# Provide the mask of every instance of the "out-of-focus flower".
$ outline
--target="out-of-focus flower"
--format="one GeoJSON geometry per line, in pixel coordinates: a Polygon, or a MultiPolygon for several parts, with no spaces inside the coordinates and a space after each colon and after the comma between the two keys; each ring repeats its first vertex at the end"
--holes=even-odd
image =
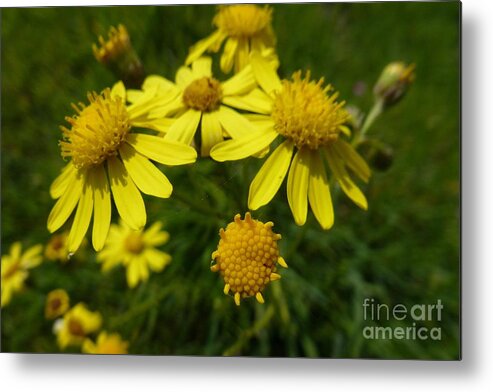
{"type": "Polygon", "coordinates": [[[100,94],[88,93],[89,105],[73,105],[76,115],[66,118],[72,128],[62,127],[63,139],[60,143],[62,158],[70,158],[69,162],[50,187],[50,195],[57,200],[48,218],[47,227],[50,232],[56,232],[77,209],[68,238],[68,252],[74,253],[82,242],[93,216],[92,244],[95,250],[99,251],[105,243],[111,220],[111,195],[121,218],[132,228],[138,230],[146,225],[146,212],[141,192],[161,198],[169,198],[173,187],[167,178],[150,160],[173,166],[193,163],[197,155],[195,150],[191,147],[175,141],[165,140],[161,137],[135,132],[135,127],[159,128],[160,120],[153,121],[146,119],[141,107],[138,103],[125,107],[126,91],[122,82],[115,84],[112,90],[106,89],[100,94]]]}
{"type": "Polygon", "coordinates": [[[212,258],[216,263],[210,267],[213,272],[219,272],[224,279],[225,285],[223,293],[227,294],[231,291],[234,296],[235,304],[239,305],[242,298],[255,296],[258,302],[263,303],[264,299],[261,293],[269,282],[280,279],[280,275],[276,273],[278,264],[287,269],[287,264],[279,254],[277,242],[282,236],[272,231],[273,223],[269,222],[265,223],[252,219],[250,213],[246,212],[244,220],[241,220],[241,215],[237,214],[225,230],[221,228],[219,233],[221,238],[219,242],[217,250],[213,252],[212,258]]]}
{"type": "Polygon", "coordinates": [[[63,349],[69,346],[78,346],[82,345],[88,334],[95,332],[100,329],[102,322],[102,318],[99,312],[92,312],[88,310],[85,304],[79,303],[67,312],[65,314],[61,323],[57,323],[57,327],[55,330],[59,347],[63,349]]]}
{"type": "Polygon", "coordinates": [[[103,263],[102,270],[106,271],[117,265],[122,264],[126,267],[127,282],[130,288],[135,287],[140,281],[145,282],[149,277],[149,269],[155,272],[159,272],[163,270],[166,265],[170,263],[171,259],[170,255],[155,248],[168,242],[169,234],[161,230],[162,226],[162,222],[156,222],[147,230],[134,231],[124,224],[116,225],[111,225],[106,245],[96,258],[103,263]]]}
{"type": "Polygon", "coordinates": [[[190,64],[207,51],[218,52],[222,44],[226,40],[220,62],[221,70],[226,73],[230,72],[234,64],[235,72],[241,71],[249,62],[249,53],[255,51],[266,56],[278,64],[274,49],[275,43],[275,36],[271,25],[272,17],[272,8],[268,6],[261,7],[253,4],[240,4],[236,5],[227,5],[219,6],[216,15],[213,20],[213,24],[217,27],[216,31],[206,38],[199,41],[191,48],[185,63],[190,64]]]}
{"type": "Polygon", "coordinates": [[[140,85],[144,76],[144,72],[142,62],[132,46],[129,34],[125,26],[121,24],[116,28],[111,26],[108,33],[108,39],[106,40],[100,35],[98,39],[99,46],[94,43],[92,47],[95,58],[113,72],[117,78],[122,80],[127,84],[134,86],[140,85]]]}
{"type": "Polygon", "coordinates": [[[69,260],[68,241],[68,232],[63,232],[63,233],[52,235],[45,248],[44,254],[47,260],[55,261],[59,261],[63,263],[67,262],[69,260]]]}
{"type": "Polygon", "coordinates": [[[46,300],[45,307],[45,317],[48,319],[54,319],[64,314],[69,308],[69,297],[66,291],[62,289],[56,289],[48,293],[46,300]]]}
{"type": "Polygon", "coordinates": [[[385,107],[391,106],[397,103],[404,96],[415,79],[415,64],[406,64],[402,62],[394,62],[387,65],[382,72],[374,87],[374,93],[377,99],[381,99],[385,107]]]}
{"type": "Polygon", "coordinates": [[[24,283],[29,274],[28,270],[38,266],[42,261],[41,253],[43,248],[41,244],[36,245],[27,249],[23,254],[21,242],[15,242],[10,248],[9,254],[2,256],[1,263],[1,306],[4,307],[10,302],[13,294],[22,290],[24,286],[24,283]]]}
{"type": "Polygon", "coordinates": [[[108,334],[105,330],[99,333],[95,344],[92,340],[88,339],[85,340],[82,347],[82,352],[90,354],[128,354],[128,349],[129,343],[123,340],[119,334],[115,333],[108,334]]]}
{"type": "Polygon", "coordinates": [[[333,226],[334,217],[329,184],[326,173],[325,161],[344,193],[359,207],[366,210],[368,206],[367,199],[350,177],[347,168],[365,182],[369,180],[371,173],[366,162],[341,135],[351,133],[346,124],[349,119],[349,113],[343,107],[345,103],[337,101],[338,95],[330,85],[323,86],[324,80],[315,81],[311,80],[309,71],[303,79],[300,71],[296,72],[291,80],[281,81],[269,63],[259,56],[252,55],[252,66],[258,82],[267,93],[263,99],[256,99],[257,106],[262,107],[261,115],[252,116],[251,121],[258,130],[244,137],[223,142],[212,148],[211,157],[217,161],[236,160],[257,154],[268,146],[281,135],[284,141],[272,152],[251,183],[248,202],[249,209],[255,210],[269,203],[277,192],[287,174],[287,199],[297,225],[303,225],[307,219],[308,202],[314,214],[323,229],[329,229],[333,226]]]}

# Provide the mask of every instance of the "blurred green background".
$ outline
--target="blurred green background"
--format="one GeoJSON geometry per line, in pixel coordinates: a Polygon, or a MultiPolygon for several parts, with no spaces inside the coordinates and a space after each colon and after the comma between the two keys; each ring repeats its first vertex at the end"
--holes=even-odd
{"type": "MultiPolygon", "coordinates": [[[[224,355],[458,359],[460,343],[459,318],[459,169],[459,30],[460,6],[458,2],[430,3],[403,3],[274,5],[274,28],[277,35],[282,77],[298,69],[310,69],[315,77],[323,76],[341,92],[341,98],[367,112],[373,103],[372,87],[384,65],[395,60],[417,63],[417,79],[406,97],[377,120],[369,134],[394,148],[394,161],[388,172],[375,171],[369,185],[363,188],[369,200],[369,212],[362,211],[335,192],[335,228],[324,233],[310,214],[306,226],[297,228],[288,209],[284,185],[272,203],[253,214],[255,218],[275,221],[275,231],[282,233],[281,252],[291,268],[282,271],[283,278],[266,288],[264,306],[246,299],[239,308],[222,293],[222,279],[209,271],[210,255],[218,243],[218,231],[238,212],[245,213],[248,186],[260,163],[254,159],[220,165],[205,159],[190,167],[163,168],[176,188],[170,201],[145,197],[149,223],[163,219],[171,239],[162,249],[173,255],[173,261],[161,274],[152,274],[150,280],[136,289],[128,290],[122,268],[103,276],[90,248],[70,263],[45,262],[30,273],[26,289],[2,310],[2,351],[58,352],[51,322],[44,319],[43,310],[46,293],[59,286],[69,291],[72,305],[81,300],[104,315],[104,328],[129,340],[131,353],[177,355],[224,355]],[[422,325],[442,327],[442,340],[365,340],[363,336],[363,298],[374,298],[378,303],[411,305],[435,303],[440,298],[444,306],[442,321],[422,325]]],[[[112,25],[125,24],[148,73],[157,73],[171,79],[184,60],[189,46],[210,33],[215,6],[127,7],[2,9],[2,74],[1,141],[2,255],[17,240],[28,246],[49,240],[45,222],[53,203],[47,191],[63,164],[57,145],[64,116],[72,114],[71,102],[85,101],[86,91],[99,91],[115,82],[113,75],[94,60],[90,45],[112,25]]],[[[410,325],[387,321],[383,326],[410,325]]]]}

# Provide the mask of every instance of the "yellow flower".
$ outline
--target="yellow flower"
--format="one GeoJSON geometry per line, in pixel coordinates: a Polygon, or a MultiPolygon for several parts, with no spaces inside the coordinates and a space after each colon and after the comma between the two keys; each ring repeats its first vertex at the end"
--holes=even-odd
{"type": "Polygon", "coordinates": [[[190,64],[207,51],[218,52],[223,42],[226,40],[220,62],[221,70],[226,73],[230,72],[234,64],[236,73],[240,71],[249,63],[249,55],[251,51],[256,51],[260,53],[272,56],[277,60],[274,50],[275,42],[275,36],[271,25],[272,17],[272,8],[268,6],[262,7],[251,4],[242,4],[238,5],[229,5],[219,6],[217,14],[214,18],[213,23],[218,29],[206,38],[199,41],[191,48],[185,63],[186,65],[190,64]]]}
{"type": "Polygon", "coordinates": [[[140,192],[162,198],[170,197],[172,186],[166,176],[151,163],[150,159],[166,165],[180,165],[194,162],[196,158],[196,151],[188,146],[156,136],[135,132],[133,127],[159,128],[160,122],[147,120],[141,105],[137,104],[125,107],[126,92],[122,82],[116,84],[112,90],[106,89],[99,95],[95,93],[88,93],[89,105],[72,105],[77,114],[72,117],[65,117],[71,126],[70,130],[62,126],[64,139],[60,143],[62,157],[71,159],[51,186],[50,193],[53,198],[58,199],[48,218],[47,226],[50,232],[58,230],[67,220],[76,208],[75,215],[68,239],[68,249],[71,254],[78,249],[85,235],[93,215],[92,243],[95,250],[99,251],[105,243],[111,219],[111,194],[120,217],[133,229],[138,230],[145,226],[146,214],[144,202],[140,192]]]}
{"type": "Polygon", "coordinates": [[[67,242],[68,236],[68,232],[62,232],[64,233],[52,235],[50,239],[45,248],[44,254],[47,259],[53,261],[59,261],[63,263],[69,261],[68,240],[67,242]]]}
{"type": "Polygon", "coordinates": [[[350,116],[343,108],[344,102],[336,102],[338,94],[332,92],[332,86],[323,87],[323,78],[317,82],[311,81],[309,72],[303,79],[300,72],[295,73],[292,80],[281,81],[271,66],[260,56],[252,54],[252,67],[259,83],[269,96],[262,102],[264,115],[257,115],[250,117],[257,126],[257,131],[243,138],[226,141],[215,146],[211,151],[211,157],[218,161],[241,159],[258,153],[267,147],[279,136],[283,136],[283,141],[270,155],[250,185],[248,204],[250,210],[255,210],[269,203],[277,192],[287,174],[287,199],[297,225],[304,225],[307,215],[308,201],[316,218],[323,229],[329,229],[333,224],[334,217],[330,191],[324,162],[325,160],[343,191],[357,206],[367,210],[367,201],[364,195],[348,175],[347,167],[362,180],[367,183],[371,174],[368,165],[349,143],[343,140],[340,133],[349,133],[348,128],[344,125],[350,116]]]}
{"type": "Polygon", "coordinates": [[[113,61],[127,52],[133,50],[131,44],[128,32],[124,25],[121,24],[116,28],[112,26],[109,31],[107,41],[101,36],[99,36],[99,40],[100,48],[94,43],[92,47],[95,58],[102,63],[108,63],[109,61],[113,61]]]}
{"type": "Polygon", "coordinates": [[[69,306],[69,297],[66,291],[62,289],[57,289],[48,293],[46,300],[45,307],[45,317],[48,319],[53,319],[62,315],[68,310],[69,306]]]}
{"type": "Polygon", "coordinates": [[[126,268],[127,282],[130,288],[134,288],[140,281],[145,282],[149,277],[149,269],[155,272],[160,272],[172,260],[170,255],[155,248],[162,245],[168,241],[169,235],[166,231],[161,231],[162,226],[162,222],[156,222],[147,231],[134,231],[124,224],[116,225],[111,225],[110,230],[106,244],[102,251],[98,254],[98,260],[103,262],[102,270],[106,271],[119,264],[123,264],[126,268]]]}
{"type": "Polygon", "coordinates": [[[82,352],[90,354],[128,354],[128,342],[121,339],[120,335],[115,333],[109,334],[105,331],[101,331],[98,336],[96,343],[89,339],[85,340],[82,347],[82,352]]]}
{"type": "Polygon", "coordinates": [[[221,238],[219,242],[217,250],[213,252],[212,258],[216,263],[210,267],[213,272],[220,272],[225,282],[224,293],[227,294],[232,291],[236,305],[240,305],[241,298],[256,296],[257,302],[264,303],[262,291],[268,283],[280,279],[280,275],[276,273],[277,263],[287,269],[287,264],[279,254],[277,242],[282,236],[272,231],[273,223],[269,222],[265,223],[252,219],[250,213],[246,212],[244,221],[238,213],[224,231],[222,227],[219,233],[221,238]]]}
{"type": "Polygon", "coordinates": [[[37,266],[42,262],[42,258],[41,254],[42,250],[42,245],[38,244],[28,249],[22,254],[22,246],[20,242],[16,242],[11,246],[9,255],[3,255],[1,261],[1,306],[4,307],[9,303],[13,294],[22,290],[24,286],[24,282],[28,276],[28,270],[37,266]]]}
{"type": "Polygon", "coordinates": [[[187,144],[192,144],[197,130],[201,128],[201,156],[208,156],[211,148],[216,144],[223,141],[225,135],[233,138],[237,138],[251,134],[255,129],[245,117],[226,105],[248,110],[255,110],[260,109],[255,104],[255,97],[262,99],[265,93],[256,88],[256,82],[250,65],[225,82],[220,82],[213,77],[211,69],[212,61],[210,57],[201,57],[193,62],[191,68],[184,66],[177,71],[175,84],[159,76],[150,76],[143,84],[141,92],[132,91],[131,100],[137,102],[141,102],[146,99],[150,118],[160,119],[172,116],[177,117],[165,131],[164,140],[172,142],[181,142],[187,144]],[[255,91],[254,96],[249,93],[255,91]],[[152,99],[146,98],[154,95],[152,99]]]}
{"type": "Polygon", "coordinates": [[[77,346],[82,345],[87,335],[100,329],[102,322],[102,318],[99,312],[91,312],[83,303],[79,303],[67,312],[65,314],[61,323],[56,328],[57,341],[60,348],[63,349],[70,345],[77,346]]]}

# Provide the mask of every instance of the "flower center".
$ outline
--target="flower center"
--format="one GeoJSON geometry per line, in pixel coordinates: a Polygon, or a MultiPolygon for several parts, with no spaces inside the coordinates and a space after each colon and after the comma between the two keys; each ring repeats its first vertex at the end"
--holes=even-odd
{"type": "Polygon", "coordinates": [[[125,239],[124,246],[125,244],[125,249],[129,252],[136,254],[140,254],[144,248],[145,245],[140,232],[131,232],[125,239]]]}
{"type": "Polygon", "coordinates": [[[203,77],[203,78],[195,80],[186,87],[183,94],[183,102],[188,107],[196,110],[208,112],[217,109],[222,99],[222,91],[220,82],[213,78],[209,77],[203,77]]]}
{"type": "Polygon", "coordinates": [[[301,78],[301,70],[293,75],[293,81],[284,80],[282,89],[276,95],[273,105],[272,117],[275,123],[275,130],[280,134],[293,140],[298,148],[305,146],[316,150],[320,145],[325,145],[337,140],[342,125],[348,120],[349,115],[343,108],[344,102],[336,102],[339,93],[327,94],[332,90],[332,86],[328,85],[324,88],[322,86],[324,82],[323,78],[316,82],[310,80],[310,72],[307,73],[304,79],[301,78]]]}
{"type": "Polygon", "coordinates": [[[272,231],[273,222],[264,223],[252,219],[248,212],[243,221],[238,213],[233,222],[229,224],[225,230],[221,229],[220,233],[221,237],[217,250],[211,255],[217,263],[212,267],[212,271],[219,271],[223,277],[226,285],[225,292],[231,290],[243,297],[251,297],[261,292],[270,281],[278,279],[279,275],[275,274],[276,268],[276,263],[279,259],[279,253],[277,241],[282,237],[272,231]]]}
{"type": "Polygon", "coordinates": [[[99,95],[93,92],[88,94],[89,106],[79,103],[79,107],[72,105],[78,113],[72,117],[65,118],[72,125],[70,130],[63,126],[61,127],[64,139],[60,142],[62,158],[71,157],[74,164],[78,169],[101,164],[109,157],[117,154],[117,150],[125,139],[131,128],[127,111],[123,100],[119,97],[113,98],[108,88],[99,95]]]}
{"type": "Polygon", "coordinates": [[[68,329],[70,333],[71,334],[77,336],[85,336],[84,328],[83,327],[79,321],[74,319],[70,319],[68,323],[68,329]]]}
{"type": "Polygon", "coordinates": [[[219,11],[214,18],[213,23],[221,30],[225,32],[228,36],[238,38],[249,38],[254,36],[261,32],[271,23],[272,15],[272,9],[269,7],[261,7],[250,4],[241,4],[239,5],[224,6],[219,7],[219,11]]]}
{"type": "Polygon", "coordinates": [[[62,303],[61,299],[59,298],[55,298],[51,300],[50,305],[51,309],[54,311],[58,310],[61,307],[62,303]]]}

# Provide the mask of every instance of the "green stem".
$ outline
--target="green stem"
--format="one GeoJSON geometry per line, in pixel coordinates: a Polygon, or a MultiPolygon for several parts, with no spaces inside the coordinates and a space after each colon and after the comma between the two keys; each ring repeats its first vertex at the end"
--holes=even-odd
{"type": "Polygon", "coordinates": [[[382,99],[377,99],[366,117],[362,127],[361,128],[360,132],[356,134],[353,140],[353,145],[356,146],[363,141],[367,132],[371,126],[378,117],[382,112],[384,103],[382,99]]]}

